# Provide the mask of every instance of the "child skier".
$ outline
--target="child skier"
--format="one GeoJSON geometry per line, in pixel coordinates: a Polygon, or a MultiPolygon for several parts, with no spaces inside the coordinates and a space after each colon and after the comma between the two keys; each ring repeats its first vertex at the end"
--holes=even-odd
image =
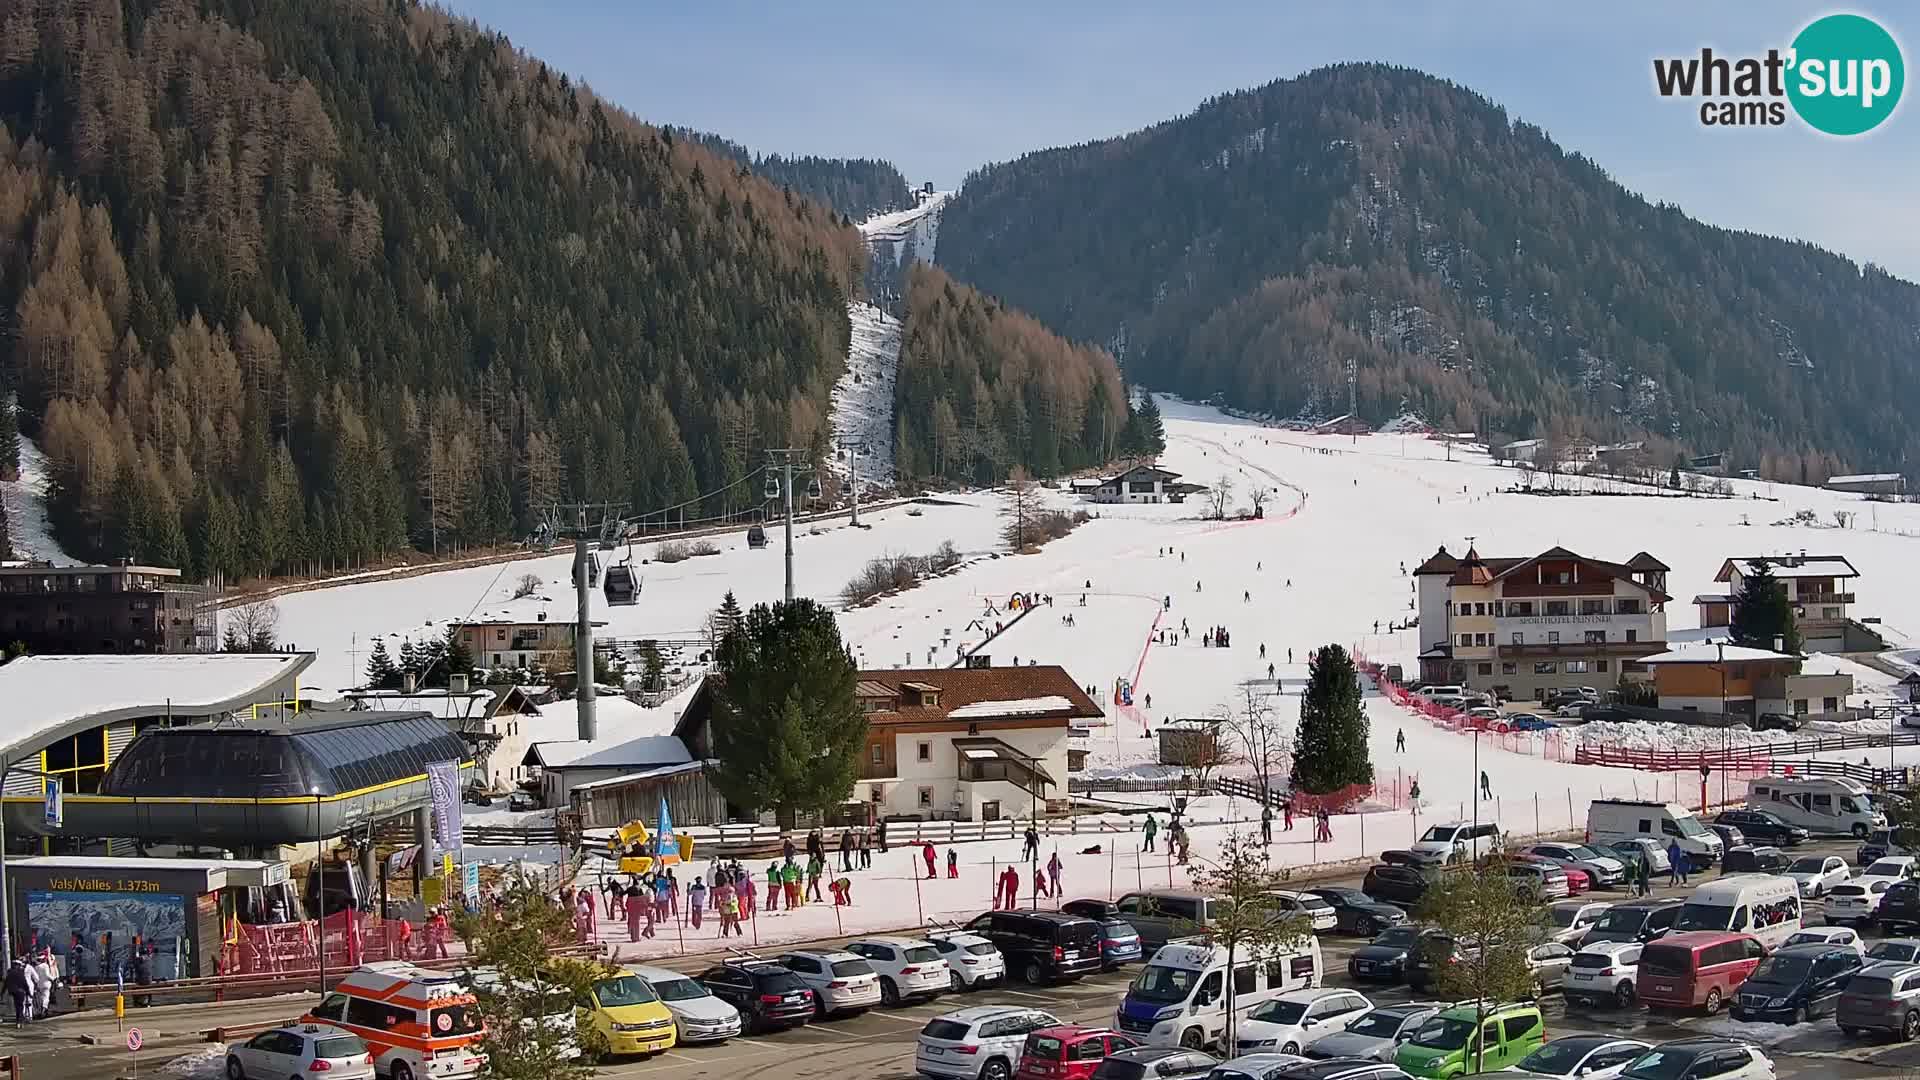
{"type": "Polygon", "coordinates": [[[949,879],[954,879],[959,876],[958,872],[957,849],[949,848],[947,855],[947,875],[949,879]]]}

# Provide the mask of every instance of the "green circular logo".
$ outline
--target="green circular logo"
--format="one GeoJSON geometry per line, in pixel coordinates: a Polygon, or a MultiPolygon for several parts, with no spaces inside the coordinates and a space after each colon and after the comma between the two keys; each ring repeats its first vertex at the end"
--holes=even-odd
{"type": "Polygon", "coordinates": [[[1792,43],[1793,59],[1787,87],[1790,103],[1801,119],[1816,130],[1835,136],[1854,136],[1874,129],[1892,114],[1904,88],[1904,65],[1899,46],[1890,33],[1870,18],[1852,14],[1834,14],[1819,18],[1802,29],[1792,43]]]}

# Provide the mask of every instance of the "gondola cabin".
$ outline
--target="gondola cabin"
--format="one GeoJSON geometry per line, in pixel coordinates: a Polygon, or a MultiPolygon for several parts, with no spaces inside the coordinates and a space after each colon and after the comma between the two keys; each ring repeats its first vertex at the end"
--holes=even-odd
{"type": "Polygon", "coordinates": [[[760,525],[754,524],[747,531],[747,542],[750,549],[761,549],[767,547],[768,539],[765,529],[760,525]]]}
{"type": "Polygon", "coordinates": [[[606,602],[612,606],[623,606],[636,604],[640,586],[631,566],[623,562],[608,566],[604,574],[603,588],[606,602]]]}

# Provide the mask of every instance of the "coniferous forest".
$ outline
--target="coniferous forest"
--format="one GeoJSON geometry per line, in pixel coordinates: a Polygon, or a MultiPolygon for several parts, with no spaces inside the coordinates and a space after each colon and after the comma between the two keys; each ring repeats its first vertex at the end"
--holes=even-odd
{"type": "Polygon", "coordinates": [[[1773,479],[1816,482],[1837,470],[1920,470],[1920,435],[1909,415],[1920,394],[1920,367],[1913,360],[1920,287],[1808,244],[1713,227],[1623,189],[1598,166],[1470,90],[1411,70],[1350,63],[1211,99],[1191,113],[1125,136],[1034,153],[974,172],[945,211],[938,254],[943,268],[1074,338],[1107,344],[1141,383],[1283,417],[1328,418],[1347,412],[1347,362],[1355,363],[1360,412],[1375,423],[1410,408],[1444,429],[1501,437],[1658,437],[1657,445],[1724,452],[1773,479]]]}
{"type": "Polygon", "coordinates": [[[911,207],[913,199],[903,175],[889,162],[872,159],[839,159],[808,156],[755,155],[745,147],[721,136],[675,127],[663,129],[678,137],[692,140],[719,155],[746,167],[777,185],[835,209],[849,223],[856,223],[872,215],[911,207]]]}
{"type": "MultiPolygon", "coordinates": [[[[865,265],[861,241],[830,211],[611,107],[496,36],[403,0],[4,0],[0,15],[0,335],[22,429],[40,439],[55,477],[49,512],[62,542],[77,555],[135,558],[231,575],[317,571],[364,562],[406,546],[441,549],[526,535],[541,505],[560,498],[611,500],[648,510],[718,488],[754,470],[760,445],[823,445],[827,394],[845,361],[847,300],[865,265]]],[[[685,515],[733,509],[758,497],[743,487],[685,515]]]]}

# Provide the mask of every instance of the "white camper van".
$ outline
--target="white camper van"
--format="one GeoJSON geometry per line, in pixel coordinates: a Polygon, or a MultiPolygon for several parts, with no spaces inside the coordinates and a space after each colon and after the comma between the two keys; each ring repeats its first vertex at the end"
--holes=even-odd
{"type": "MultiPolygon", "coordinates": [[[[1211,1045],[1224,1038],[1226,1025],[1227,950],[1222,946],[1169,944],[1157,950],[1130,986],[1117,1011],[1116,1028],[1148,1045],[1175,1046],[1193,1042],[1188,1033],[1198,1031],[1200,1043],[1211,1045]]],[[[1324,969],[1319,941],[1308,934],[1290,949],[1254,956],[1239,951],[1232,971],[1234,1012],[1242,1019],[1251,1008],[1288,992],[1321,986],[1324,969]]]]}
{"type": "Polygon", "coordinates": [[[1793,934],[1802,928],[1802,909],[1798,884],[1791,879],[1775,875],[1753,874],[1733,874],[1700,886],[1688,898],[1674,921],[1673,932],[1698,931],[1724,931],[1751,934],[1770,950],[1780,947],[1793,934]]]}
{"type": "Polygon", "coordinates": [[[1864,840],[1873,830],[1886,827],[1886,815],[1875,809],[1863,785],[1843,777],[1809,777],[1769,776],[1751,781],[1747,802],[1748,808],[1769,810],[1789,823],[1805,828],[1814,835],[1853,836],[1864,840]]]}
{"type": "Polygon", "coordinates": [[[1723,845],[1718,835],[1698,819],[1692,811],[1676,803],[1602,799],[1590,803],[1587,842],[1601,847],[1622,840],[1644,837],[1653,839],[1664,847],[1676,841],[1694,868],[1703,868],[1717,862],[1722,854],[1723,845]]]}

